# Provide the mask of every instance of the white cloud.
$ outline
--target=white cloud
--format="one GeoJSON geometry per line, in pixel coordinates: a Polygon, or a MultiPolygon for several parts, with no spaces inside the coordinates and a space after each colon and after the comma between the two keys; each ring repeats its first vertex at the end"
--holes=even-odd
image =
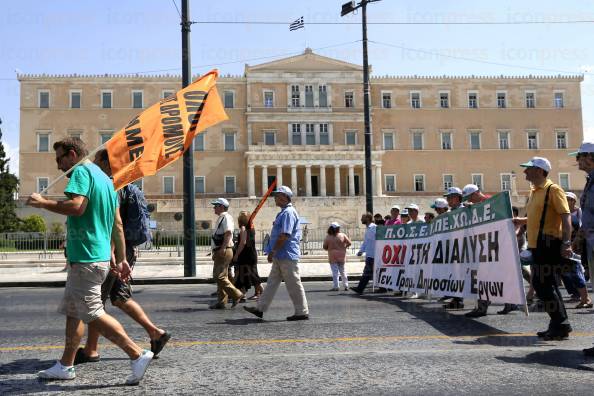
{"type": "Polygon", "coordinates": [[[18,147],[11,147],[9,143],[5,141],[3,141],[4,148],[6,153],[6,156],[11,159],[10,160],[9,164],[11,173],[16,174],[18,178],[19,172],[19,151],[18,147]]]}

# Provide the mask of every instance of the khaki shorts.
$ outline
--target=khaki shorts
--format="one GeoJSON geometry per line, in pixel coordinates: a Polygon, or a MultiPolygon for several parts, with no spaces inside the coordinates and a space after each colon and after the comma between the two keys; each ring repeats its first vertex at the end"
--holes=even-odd
{"type": "Polygon", "coordinates": [[[88,263],[71,263],[66,282],[63,299],[58,309],[59,313],[82,320],[85,323],[89,323],[97,319],[105,313],[103,304],[101,298],[101,286],[106,278],[110,268],[109,262],[88,263]]]}

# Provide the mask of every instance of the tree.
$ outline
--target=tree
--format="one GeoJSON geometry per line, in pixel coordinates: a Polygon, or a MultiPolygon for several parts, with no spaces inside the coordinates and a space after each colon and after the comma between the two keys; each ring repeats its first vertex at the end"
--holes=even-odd
{"type": "Polygon", "coordinates": [[[20,230],[24,232],[46,232],[46,226],[45,221],[42,216],[34,214],[24,218],[21,225],[20,230]]]}
{"type": "Polygon", "coordinates": [[[7,158],[2,141],[2,132],[0,128],[0,232],[12,232],[17,230],[19,226],[19,221],[15,211],[16,207],[15,199],[15,195],[18,189],[19,180],[15,175],[10,172],[9,165],[9,158],[7,158]]]}

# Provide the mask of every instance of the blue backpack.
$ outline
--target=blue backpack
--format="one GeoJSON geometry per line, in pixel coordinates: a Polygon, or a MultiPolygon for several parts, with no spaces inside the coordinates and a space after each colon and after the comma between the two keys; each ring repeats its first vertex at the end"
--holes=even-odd
{"type": "Polygon", "coordinates": [[[147,207],[147,202],[142,191],[136,185],[131,183],[124,187],[119,191],[120,199],[120,212],[123,224],[125,237],[126,242],[133,246],[137,246],[151,240],[149,224],[149,213],[147,207]]]}

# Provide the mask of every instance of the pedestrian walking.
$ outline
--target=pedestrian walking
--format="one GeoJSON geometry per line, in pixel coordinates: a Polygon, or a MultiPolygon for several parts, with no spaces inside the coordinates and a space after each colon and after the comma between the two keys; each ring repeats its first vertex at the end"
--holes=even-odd
{"type": "Polygon", "coordinates": [[[60,201],[49,200],[36,193],[32,194],[27,201],[28,205],[67,216],[67,251],[70,268],[68,272],[63,298],[58,311],[66,316],[65,344],[61,359],[50,368],[39,372],[38,377],[45,379],[71,380],[75,378],[74,359],[84,332],[83,323],[113,342],[125,352],[131,360],[132,374],[125,380],[128,385],[138,384],[143,377],[153,357],[153,352],[142,349],[130,339],[123,327],[117,320],[105,312],[101,299],[101,286],[111,268],[124,281],[129,280],[130,268],[126,260],[124,234],[120,214],[117,208],[117,197],[111,180],[95,164],[86,160],[76,166],[87,154],[86,145],[78,138],[67,138],[53,144],[58,168],[64,172],[69,171],[69,181],[64,192],[67,199],[60,201]],[[114,245],[115,260],[111,262],[111,241],[114,245]]]}
{"type": "MultiPolygon", "coordinates": [[[[462,207],[463,194],[461,189],[457,187],[450,187],[444,195],[449,207],[450,211],[452,211],[462,207]]],[[[464,299],[460,297],[453,297],[445,296],[440,299],[440,301],[444,301],[450,298],[452,299],[442,307],[448,310],[464,309],[464,299]]]]}
{"type": "MultiPolygon", "coordinates": [[[[112,304],[120,309],[144,328],[150,339],[151,350],[156,358],[172,336],[171,334],[155,325],[140,305],[132,297],[132,287],[129,279],[125,280],[120,279],[116,273],[110,270],[101,288],[101,299],[104,307],[108,297],[112,304]]],[[[139,211],[140,203],[145,200],[143,194],[134,184],[130,184],[118,191],[119,210],[123,225],[126,253],[126,259],[132,272],[137,259],[137,242],[145,240],[148,228],[143,230],[139,222],[149,220],[136,217],[144,215],[139,211]],[[141,238],[144,233],[145,238],[141,238]]],[[[77,349],[74,365],[91,362],[98,362],[100,358],[98,350],[99,334],[93,327],[89,327],[85,347],[77,349]]],[[[96,153],[94,162],[108,177],[112,176],[107,150],[103,149],[96,153]]]]}
{"type": "MultiPolygon", "coordinates": [[[[365,264],[363,273],[357,286],[349,288],[360,295],[363,294],[368,282],[373,279],[375,248],[376,224],[372,222],[374,216],[370,213],[366,213],[361,216],[361,223],[367,227],[364,236],[364,240],[356,256],[361,256],[365,253],[365,264]]],[[[401,211],[401,217],[403,214],[401,211]]]]}
{"type": "Polygon", "coordinates": [[[329,225],[326,238],[323,243],[323,249],[328,251],[328,258],[332,273],[333,283],[332,291],[339,291],[339,273],[345,291],[348,290],[348,278],[345,270],[346,254],[346,250],[351,246],[351,242],[347,235],[340,231],[340,224],[334,222],[329,225]]]}
{"type": "Polygon", "coordinates": [[[294,314],[286,318],[288,321],[309,320],[309,311],[307,301],[299,272],[299,264],[300,252],[299,243],[301,235],[299,216],[291,202],[293,194],[290,188],[286,186],[280,186],[273,192],[276,206],[281,209],[274,220],[269,243],[265,250],[268,262],[273,264],[264,290],[255,307],[244,307],[245,310],[260,318],[269,308],[281,282],[284,281],[294,307],[294,314]]]}
{"type": "Polygon", "coordinates": [[[245,211],[241,211],[238,217],[239,234],[238,238],[238,242],[234,250],[233,262],[236,266],[237,272],[235,280],[235,287],[239,289],[244,295],[252,287],[254,287],[254,295],[249,298],[249,300],[257,300],[263,291],[262,283],[258,273],[257,265],[258,257],[256,249],[255,238],[256,233],[254,228],[250,227],[249,222],[250,214],[245,211]]]}
{"type": "MultiPolygon", "coordinates": [[[[577,163],[580,170],[586,173],[586,183],[583,190],[580,201],[581,215],[581,225],[578,236],[582,250],[582,256],[588,264],[589,276],[590,280],[594,283],[594,278],[592,273],[594,266],[594,143],[586,141],[582,143],[579,149],[575,154],[577,163]]],[[[583,349],[583,353],[587,356],[594,357],[594,347],[583,349]]]]}
{"type": "Polygon", "coordinates": [[[539,157],[534,157],[529,161],[520,165],[525,168],[524,173],[527,179],[533,186],[526,206],[527,218],[514,218],[514,223],[527,225],[528,246],[531,250],[534,263],[533,284],[538,297],[543,301],[544,307],[551,319],[547,330],[538,332],[537,336],[547,340],[559,340],[566,339],[572,330],[562,298],[558,288],[558,278],[562,270],[562,260],[572,256],[571,241],[571,217],[565,193],[562,188],[552,182],[548,177],[551,170],[551,165],[547,158],[539,157]]]}
{"type": "Polygon", "coordinates": [[[232,308],[236,306],[245,295],[233,285],[229,278],[229,267],[233,258],[233,238],[234,222],[232,217],[227,211],[229,207],[229,202],[223,198],[218,198],[210,202],[214,212],[218,217],[215,223],[211,239],[212,257],[214,262],[213,269],[213,278],[216,282],[217,286],[217,301],[208,307],[211,309],[225,309],[229,298],[232,300],[232,308]]]}
{"type": "Polygon", "coordinates": [[[397,205],[393,205],[390,210],[390,219],[385,222],[385,225],[396,225],[401,224],[400,217],[400,207],[397,205]]]}

